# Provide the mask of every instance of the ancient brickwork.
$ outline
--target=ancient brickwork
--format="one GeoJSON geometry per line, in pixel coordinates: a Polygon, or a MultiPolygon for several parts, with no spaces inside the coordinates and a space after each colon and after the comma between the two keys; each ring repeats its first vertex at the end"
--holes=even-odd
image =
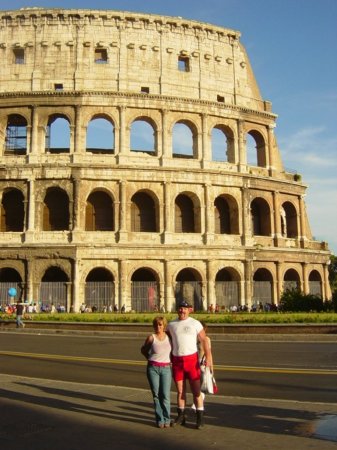
{"type": "Polygon", "coordinates": [[[260,303],[278,305],[283,289],[294,287],[330,298],[327,270],[329,252],[326,244],[312,240],[304,199],[306,187],[297,175],[284,169],[274,133],[276,116],[271,110],[271,103],[262,99],[238,31],[179,18],[114,11],[75,10],[27,8],[15,11],[0,11],[0,182],[1,212],[0,235],[0,289],[3,293],[13,282],[26,300],[62,304],[68,309],[78,310],[82,303],[101,306],[114,305],[133,310],[172,309],[181,296],[189,297],[197,310],[218,304],[221,309],[260,303]],[[111,137],[101,145],[104,130],[97,128],[91,144],[88,137],[93,124],[111,127],[111,137]],[[248,140],[254,141],[255,162],[250,161],[248,140]],[[62,123],[62,132],[55,126],[62,123]]]}

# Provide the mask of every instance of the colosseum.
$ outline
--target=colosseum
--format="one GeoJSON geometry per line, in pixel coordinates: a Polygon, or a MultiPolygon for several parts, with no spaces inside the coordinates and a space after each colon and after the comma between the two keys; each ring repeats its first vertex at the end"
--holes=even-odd
{"type": "Polygon", "coordinates": [[[276,307],[285,289],[298,288],[326,299],[331,297],[328,278],[329,250],[326,243],[316,241],[311,234],[305,203],[306,186],[298,173],[284,168],[274,132],[277,117],[269,101],[263,100],[238,31],[182,18],[107,10],[81,10],[24,8],[11,11],[0,11],[0,141],[1,155],[0,178],[1,215],[0,228],[0,303],[9,303],[9,289],[14,287],[20,300],[39,304],[46,311],[53,304],[61,310],[79,311],[82,305],[99,311],[116,309],[129,311],[174,310],[178,300],[184,296],[192,302],[196,311],[216,306],[220,312],[233,308],[276,307]]]}

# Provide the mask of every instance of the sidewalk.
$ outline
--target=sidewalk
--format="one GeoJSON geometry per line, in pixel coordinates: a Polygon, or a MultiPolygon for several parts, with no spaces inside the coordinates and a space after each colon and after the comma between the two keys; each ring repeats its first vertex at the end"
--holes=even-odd
{"type": "MultiPolygon", "coordinates": [[[[300,450],[311,449],[328,450],[337,448],[337,404],[305,403],[256,399],[245,399],[218,395],[206,397],[206,427],[202,430],[195,430],[193,412],[189,412],[187,426],[167,429],[159,429],[154,426],[152,400],[150,393],[146,390],[109,386],[81,384],[4,375],[0,375],[0,408],[1,413],[0,430],[0,448],[6,450],[96,450],[125,449],[138,450],[199,450],[203,449],[250,450],[300,450]]],[[[175,396],[172,391],[172,403],[174,406],[175,396]]]]}

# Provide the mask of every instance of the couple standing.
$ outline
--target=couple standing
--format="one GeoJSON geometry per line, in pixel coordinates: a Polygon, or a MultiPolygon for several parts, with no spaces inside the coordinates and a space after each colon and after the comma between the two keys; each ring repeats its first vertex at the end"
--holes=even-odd
{"type": "Polygon", "coordinates": [[[196,426],[199,430],[204,424],[204,406],[200,388],[200,367],[198,353],[198,340],[205,353],[205,364],[212,368],[212,357],[209,342],[202,324],[197,320],[189,316],[191,306],[186,301],[182,301],[178,308],[178,318],[168,323],[164,317],[156,317],[153,321],[154,333],[148,336],[140,351],[148,361],[147,374],[153,397],[157,427],[162,428],[185,424],[186,386],[186,381],[189,381],[190,386],[196,408],[196,426]],[[178,414],[175,420],[171,424],[170,413],[171,364],[172,362],[172,374],[177,390],[177,400],[178,414]]]}

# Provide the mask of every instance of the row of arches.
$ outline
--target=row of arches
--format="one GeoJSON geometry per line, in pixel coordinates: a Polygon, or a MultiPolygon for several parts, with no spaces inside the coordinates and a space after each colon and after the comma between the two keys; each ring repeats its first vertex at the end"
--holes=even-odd
{"type": "MultiPolygon", "coordinates": [[[[174,310],[177,302],[184,298],[194,305],[194,311],[208,310],[211,300],[205,300],[205,281],[202,274],[194,268],[185,268],[179,271],[172,281],[174,304],[168,304],[168,299],[162,294],[166,290],[161,288],[161,275],[154,270],[147,267],[138,268],[131,274],[129,279],[130,287],[122,286],[123,296],[118,295],[116,281],[112,272],[102,266],[90,270],[85,279],[83,302],[88,306],[98,311],[120,309],[124,306],[126,311],[135,311],[139,312],[159,310],[174,310]]],[[[247,305],[273,305],[277,304],[274,294],[274,287],[275,281],[272,272],[264,268],[257,269],[254,273],[252,279],[252,298],[247,301],[243,294],[245,287],[241,276],[237,270],[231,267],[226,267],[219,270],[215,275],[214,280],[207,281],[214,285],[214,299],[220,310],[227,311],[233,306],[247,305]]],[[[44,306],[61,305],[65,311],[78,310],[79,306],[72,297],[72,281],[66,272],[57,266],[51,266],[44,273],[38,284],[37,297],[36,302],[44,306]]],[[[19,273],[13,268],[5,267],[0,270],[0,298],[2,304],[14,299],[8,299],[8,289],[14,286],[17,290],[19,299],[25,300],[27,295],[26,288],[19,273]]],[[[285,271],[281,291],[292,289],[303,289],[300,273],[291,268],[285,271]]],[[[323,297],[321,274],[313,268],[308,275],[309,293],[323,297]]]]}
{"type": "MultiPolygon", "coordinates": [[[[85,152],[115,154],[115,133],[116,127],[114,119],[104,114],[95,114],[85,126],[85,152]]],[[[154,156],[158,155],[158,132],[161,127],[152,117],[138,116],[125,126],[129,133],[129,147],[132,152],[145,153],[154,156]]],[[[200,132],[196,124],[190,120],[184,119],[172,123],[169,132],[172,141],[171,146],[171,157],[176,158],[189,158],[196,159],[200,157],[198,147],[198,136],[200,132]]],[[[71,148],[72,128],[71,119],[64,114],[57,113],[49,116],[46,123],[43,127],[45,144],[44,148],[46,153],[69,153],[71,148]]],[[[221,124],[214,124],[209,131],[212,161],[225,162],[233,164],[239,162],[236,154],[235,143],[237,132],[232,126],[221,124]]],[[[28,147],[28,120],[20,114],[10,114],[7,118],[5,134],[5,154],[26,154],[28,147]]],[[[248,164],[263,167],[267,167],[266,146],[267,137],[259,130],[248,130],[245,137],[246,147],[246,156],[248,164]]]]}
{"type": "MultiPolygon", "coordinates": [[[[119,228],[116,222],[116,210],[119,206],[111,191],[97,189],[90,192],[85,201],[85,217],[83,227],[85,231],[115,231],[119,228]]],[[[71,229],[72,204],[68,194],[65,190],[59,187],[49,187],[41,198],[42,204],[41,216],[38,228],[44,231],[63,231],[71,229]]],[[[135,232],[162,232],[163,226],[160,222],[160,200],[154,192],[149,190],[138,190],[130,197],[129,230],[135,232]]],[[[186,192],[181,192],[173,200],[170,216],[174,217],[174,233],[202,233],[201,219],[202,203],[196,193],[186,192]]],[[[222,194],[215,198],[212,205],[213,211],[213,233],[218,234],[240,234],[240,218],[242,209],[236,198],[228,194],[222,194]]],[[[0,231],[5,232],[11,231],[16,232],[25,231],[25,197],[21,190],[14,188],[7,188],[3,191],[1,200],[0,231]]],[[[272,213],[268,202],[263,198],[254,198],[250,205],[252,234],[258,236],[272,236],[272,213]]],[[[298,237],[298,216],[296,208],[290,201],[286,201],[281,204],[279,215],[280,219],[282,236],[293,238],[298,237]]]]}

